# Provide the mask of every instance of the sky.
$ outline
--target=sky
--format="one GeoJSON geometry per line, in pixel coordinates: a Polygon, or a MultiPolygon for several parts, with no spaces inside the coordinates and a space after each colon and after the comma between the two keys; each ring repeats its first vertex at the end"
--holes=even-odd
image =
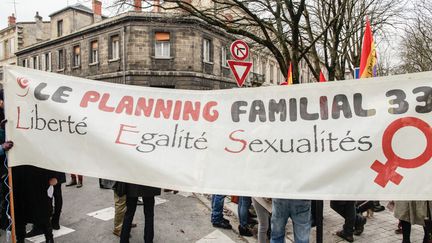
{"type": "MultiPolygon", "coordinates": [[[[40,16],[43,17],[43,21],[49,21],[49,15],[69,5],[80,3],[90,8],[92,8],[91,0],[0,0],[0,29],[7,27],[8,20],[8,16],[15,12],[14,7],[14,3],[15,1],[16,10],[17,22],[34,21],[34,16],[36,15],[36,11],[38,11],[40,16]]],[[[115,14],[115,9],[109,7],[115,0],[101,0],[103,10],[103,14],[107,16],[111,16],[115,14]]]]}

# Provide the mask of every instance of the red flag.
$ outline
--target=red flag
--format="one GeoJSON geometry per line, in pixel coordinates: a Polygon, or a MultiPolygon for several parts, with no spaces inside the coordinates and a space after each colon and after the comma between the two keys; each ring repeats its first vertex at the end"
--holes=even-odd
{"type": "Polygon", "coordinates": [[[365,78],[374,77],[374,69],[377,63],[377,60],[375,46],[370,25],[370,22],[368,18],[366,21],[366,26],[363,41],[361,57],[360,66],[360,78],[365,78]]]}
{"type": "Polygon", "coordinates": [[[319,82],[326,82],[327,81],[323,73],[322,72],[321,70],[320,72],[320,77],[319,82]]]}

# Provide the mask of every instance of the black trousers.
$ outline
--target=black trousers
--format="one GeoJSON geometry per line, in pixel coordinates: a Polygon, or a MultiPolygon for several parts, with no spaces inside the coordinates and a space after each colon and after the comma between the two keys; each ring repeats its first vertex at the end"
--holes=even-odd
{"type": "Polygon", "coordinates": [[[343,226],[344,233],[348,235],[353,235],[354,230],[356,223],[357,222],[361,220],[357,217],[355,205],[355,201],[331,201],[330,204],[331,208],[335,211],[345,219],[345,222],[343,226]]]}
{"type": "Polygon", "coordinates": [[[59,224],[59,221],[63,203],[62,194],[61,184],[59,182],[58,184],[54,186],[54,190],[53,194],[54,200],[54,205],[52,219],[52,223],[55,224],[59,224]]]}
{"type": "MultiPolygon", "coordinates": [[[[400,220],[401,225],[402,229],[403,239],[402,243],[410,243],[411,223],[406,221],[400,220]]],[[[428,228],[424,226],[423,228],[424,230],[424,234],[423,243],[428,243],[429,241],[428,237],[431,229],[428,229],[428,228]]]]}
{"type": "MultiPolygon", "coordinates": [[[[143,208],[145,221],[144,230],[144,243],[152,243],[154,236],[154,213],[155,197],[142,197],[143,201],[143,208]]],[[[138,197],[131,197],[127,196],[126,203],[126,210],[123,222],[120,238],[120,243],[129,243],[130,232],[131,230],[131,225],[133,220],[137,205],[138,197]]]]}

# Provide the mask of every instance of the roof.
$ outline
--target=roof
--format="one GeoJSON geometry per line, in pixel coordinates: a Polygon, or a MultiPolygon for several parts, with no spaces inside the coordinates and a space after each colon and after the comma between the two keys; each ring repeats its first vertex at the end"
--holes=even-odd
{"type": "Polygon", "coordinates": [[[89,8],[81,4],[78,3],[70,6],[68,6],[66,7],[53,13],[49,15],[49,17],[53,16],[61,12],[63,12],[69,9],[73,9],[79,11],[90,14],[93,14],[93,11],[89,8]]]}

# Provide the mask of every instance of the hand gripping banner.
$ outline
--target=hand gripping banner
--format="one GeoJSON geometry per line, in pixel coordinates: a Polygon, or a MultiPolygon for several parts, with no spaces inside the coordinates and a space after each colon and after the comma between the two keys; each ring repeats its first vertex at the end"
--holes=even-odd
{"type": "Polygon", "coordinates": [[[9,153],[10,166],[31,165],[71,173],[185,191],[218,194],[300,199],[383,200],[431,200],[432,150],[432,101],[431,72],[369,79],[270,87],[204,91],[164,89],[115,84],[61,75],[13,66],[6,66],[4,83],[8,138],[16,143],[9,153]]]}

